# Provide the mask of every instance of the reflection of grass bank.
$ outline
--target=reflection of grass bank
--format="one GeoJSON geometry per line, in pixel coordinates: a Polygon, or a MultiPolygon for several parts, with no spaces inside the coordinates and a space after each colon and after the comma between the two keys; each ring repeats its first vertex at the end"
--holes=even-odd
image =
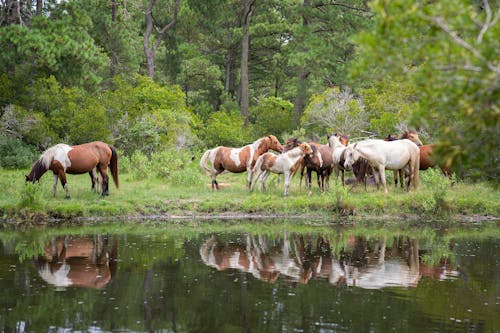
{"type": "Polygon", "coordinates": [[[207,185],[210,181],[206,176],[206,184],[191,185],[184,187],[178,185],[174,186],[159,178],[152,178],[139,180],[130,173],[120,175],[121,188],[117,190],[114,185],[110,184],[110,196],[104,199],[90,191],[90,180],[87,175],[75,176],[68,175],[68,183],[72,197],[69,201],[64,198],[64,192],[59,184],[56,198],[51,197],[52,175],[48,174],[42,178],[39,187],[34,188],[24,183],[24,175],[27,171],[10,171],[2,170],[0,177],[0,216],[6,219],[37,221],[45,221],[53,218],[162,215],[172,215],[197,216],[228,213],[290,216],[303,215],[324,220],[333,217],[354,214],[358,217],[395,216],[423,217],[427,220],[439,217],[462,215],[483,215],[500,216],[500,192],[485,184],[467,184],[460,181],[452,187],[449,180],[442,177],[436,172],[429,171],[421,173],[421,186],[418,190],[407,193],[400,189],[391,188],[387,196],[371,187],[366,193],[362,186],[353,189],[336,186],[332,180],[330,192],[320,195],[315,184],[312,196],[307,196],[307,191],[298,187],[298,176],[293,180],[289,198],[283,198],[282,188],[276,188],[275,177],[270,178],[267,194],[256,191],[249,193],[245,188],[245,175],[228,174],[220,177],[220,181],[229,184],[227,188],[213,193],[207,185]]]}

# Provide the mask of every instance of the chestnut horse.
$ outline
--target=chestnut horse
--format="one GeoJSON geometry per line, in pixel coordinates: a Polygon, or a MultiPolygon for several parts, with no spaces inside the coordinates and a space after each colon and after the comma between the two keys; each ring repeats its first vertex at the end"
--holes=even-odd
{"type": "Polygon", "coordinates": [[[377,187],[381,181],[384,187],[384,192],[387,193],[385,174],[385,169],[394,170],[400,170],[408,167],[410,176],[407,185],[408,191],[411,182],[416,189],[418,186],[420,156],[418,147],[411,141],[406,139],[388,142],[383,140],[374,140],[370,139],[349,145],[346,149],[345,167],[348,168],[355,162],[361,158],[366,159],[374,171],[377,182],[377,187]]]}
{"type": "Polygon", "coordinates": [[[95,141],[75,146],[71,146],[64,144],[59,144],[47,149],[33,166],[30,173],[25,177],[26,181],[33,182],[38,181],[46,171],[51,170],[54,175],[54,180],[52,193],[55,197],[58,178],[60,179],[62,187],[66,190],[66,198],[70,198],[69,190],[67,185],[66,174],[78,174],[89,173],[94,182],[93,171],[95,167],[102,179],[102,196],[109,195],[107,170],[109,165],[113,179],[117,188],[119,187],[118,176],[118,156],[115,148],[101,141],[95,141]]]}
{"type": "Polygon", "coordinates": [[[250,144],[240,148],[232,148],[221,146],[208,150],[202,155],[200,162],[201,168],[212,178],[212,191],[215,187],[219,191],[219,184],[217,183],[216,176],[224,172],[240,173],[247,171],[247,188],[250,189],[252,178],[253,169],[258,157],[272,149],[278,152],[282,152],[283,148],[278,139],[273,134],[265,137],[261,138],[250,144]]]}
{"type": "Polygon", "coordinates": [[[312,154],[312,149],[308,143],[302,143],[296,147],[279,155],[274,154],[269,152],[264,154],[259,157],[255,165],[254,171],[255,173],[255,181],[251,180],[251,188],[252,190],[256,182],[260,179],[263,191],[266,191],[266,181],[270,173],[271,172],[279,174],[284,174],[284,195],[287,196],[289,192],[289,188],[292,176],[296,171],[299,166],[298,162],[306,155],[312,154]]]}
{"type": "MultiPolygon", "coordinates": [[[[308,142],[312,149],[313,153],[305,156],[300,162],[300,184],[301,184],[304,172],[306,169],[306,185],[309,189],[309,196],[312,192],[311,188],[312,180],[312,171],[316,172],[317,176],[317,182],[321,192],[328,190],[329,182],[329,178],[333,170],[333,161],[331,151],[328,145],[321,144],[314,142],[308,142]]],[[[289,138],[286,143],[284,150],[286,151],[298,146],[302,142],[296,138],[289,138]]]]}

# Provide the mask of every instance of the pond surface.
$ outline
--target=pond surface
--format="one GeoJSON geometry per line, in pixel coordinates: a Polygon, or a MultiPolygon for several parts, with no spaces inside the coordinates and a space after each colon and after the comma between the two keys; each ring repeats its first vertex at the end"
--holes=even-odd
{"type": "Polygon", "coordinates": [[[190,332],[500,332],[500,239],[497,226],[489,230],[443,231],[424,229],[401,231],[379,229],[331,228],[327,231],[312,229],[306,233],[287,230],[260,233],[240,231],[214,232],[172,232],[167,228],[145,227],[128,233],[117,228],[81,231],[76,228],[63,230],[0,233],[0,326],[3,332],[69,332],[73,331],[190,332]]]}

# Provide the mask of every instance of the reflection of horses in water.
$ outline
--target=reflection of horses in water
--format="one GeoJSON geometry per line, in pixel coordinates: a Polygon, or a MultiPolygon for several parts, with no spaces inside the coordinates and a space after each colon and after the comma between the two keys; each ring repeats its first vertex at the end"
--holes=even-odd
{"type": "Polygon", "coordinates": [[[249,273],[258,279],[268,282],[275,282],[280,275],[286,282],[306,284],[311,280],[324,279],[335,285],[355,286],[368,289],[376,289],[393,286],[406,287],[415,287],[422,276],[445,278],[457,272],[450,272],[450,267],[441,265],[435,267],[425,265],[419,261],[419,245],[418,240],[405,237],[394,238],[391,247],[387,247],[387,239],[383,237],[369,242],[363,237],[353,237],[350,243],[341,250],[337,255],[332,252],[330,240],[324,237],[318,237],[314,240],[308,235],[289,235],[285,232],[283,236],[269,243],[264,235],[257,237],[250,235],[246,235],[244,243],[233,243],[225,244],[221,243],[213,236],[203,243],[200,249],[200,255],[205,264],[216,268],[221,271],[229,269],[233,269],[249,273]]]}
{"type": "Polygon", "coordinates": [[[118,241],[114,242],[111,249],[109,247],[109,240],[107,236],[98,235],[93,237],[72,237],[70,236],[54,238],[51,242],[44,247],[44,255],[34,260],[35,265],[41,277],[47,282],[57,287],[66,287],[73,286],[95,288],[100,288],[110,282],[116,271],[116,264],[118,241]]]}

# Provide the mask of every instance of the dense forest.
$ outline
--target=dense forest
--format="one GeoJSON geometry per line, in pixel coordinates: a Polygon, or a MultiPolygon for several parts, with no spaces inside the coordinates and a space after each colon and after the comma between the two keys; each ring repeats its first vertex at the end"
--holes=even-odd
{"type": "Polygon", "coordinates": [[[417,129],[425,143],[436,143],[439,158],[461,176],[498,182],[500,131],[500,5],[498,1],[478,0],[423,1],[419,0],[264,0],[68,0],[0,0],[0,167],[16,168],[29,166],[43,149],[60,142],[76,144],[100,139],[113,144],[125,158],[139,153],[146,156],[158,151],[182,151],[194,154],[205,148],[219,145],[238,146],[249,143],[267,134],[274,134],[281,140],[293,136],[325,142],[327,132],[340,131],[349,134],[353,140],[370,136],[381,138],[408,128],[417,129]]]}

